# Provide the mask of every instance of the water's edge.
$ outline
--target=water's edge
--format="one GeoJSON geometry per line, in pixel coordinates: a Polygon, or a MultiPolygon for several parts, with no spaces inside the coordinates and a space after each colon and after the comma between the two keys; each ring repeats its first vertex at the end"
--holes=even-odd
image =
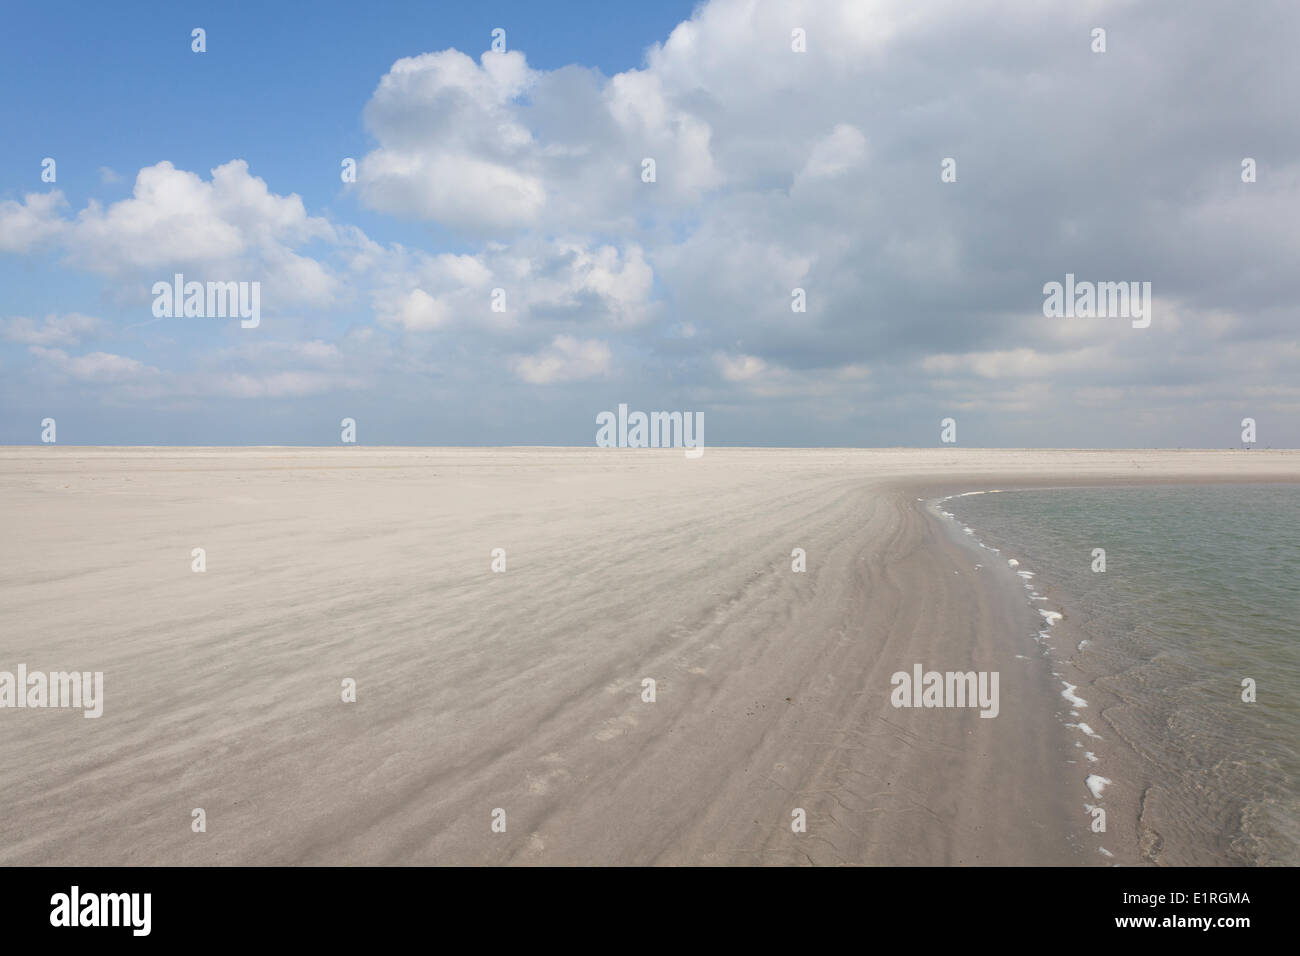
{"type": "Polygon", "coordinates": [[[1239,486],[1228,493],[1172,484],[1156,488],[1141,486],[1080,489],[1067,486],[988,488],[934,498],[929,507],[1001,585],[1018,582],[1022,597],[1044,620],[1030,641],[1049,663],[1063,701],[1057,718],[1076,735],[1077,755],[1087,771],[1086,813],[1105,812],[1105,830],[1094,837],[1113,862],[1135,865],[1293,865],[1297,855],[1293,736],[1295,716],[1288,694],[1298,675],[1290,620],[1297,615],[1296,590],[1243,581],[1239,568],[1263,569],[1265,581],[1289,581],[1295,568],[1295,494],[1264,483],[1239,486]],[[1235,682],[1249,673],[1266,674],[1272,694],[1258,705],[1240,703],[1235,682]],[[1088,567],[1088,548],[1099,535],[1112,544],[1110,575],[1088,567]],[[996,501],[975,495],[1025,492],[1030,498],[996,501]]]}

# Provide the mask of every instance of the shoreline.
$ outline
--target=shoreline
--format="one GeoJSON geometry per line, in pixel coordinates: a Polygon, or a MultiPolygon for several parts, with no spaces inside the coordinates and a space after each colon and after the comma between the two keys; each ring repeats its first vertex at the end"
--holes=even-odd
{"type": "MultiPolygon", "coordinates": [[[[1202,782],[1196,791],[1180,768],[1193,772],[1232,751],[1184,750],[1158,730],[1181,711],[1167,710],[1173,704],[1145,698],[1134,682],[1138,669],[1157,665],[1131,644],[1155,609],[1121,619],[1103,603],[1102,593],[1064,572],[1062,553],[1032,532],[1020,541],[1016,531],[1027,532],[1024,514],[1012,528],[999,523],[1020,510],[1012,503],[991,511],[962,509],[961,500],[975,491],[938,501],[957,537],[973,545],[972,553],[996,551],[996,566],[1015,560],[1014,574],[1028,579],[1019,585],[1030,606],[1061,613],[1063,617],[1038,629],[1036,640],[1052,663],[1053,677],[1069,707],[1055,716],[1076,734],[1078,775],[1095,774],[1104,789],[1085,796],[1084,809],[1105,808],[1108,833],[1092,836],[1091,841],[1108,847],[1108,863],[1126,866],[1238,866],[1273,865],[1287,853],[1276,846],[1263,856],[1247,855],[1245,848],[1259,844],[1260,833],[1246,828],[1206,830],[1210,818],[1173,818],[1168,808],[1177,800],[1196,799],[1223,816],[1222,824],[1268,812],[1273,802],[1242,801],[1241,792],[1202,782]],[[978,523],[972,535],[964,529],[978,523]]],[[[1203,481],[1108,484],[1107,489],[1137,491],[1158,485],[1187,488],[1210,484],[1203,481]]],[[[1068,496],[1071,485],[1036,485],[995,490],[1068,496]]],[[[1292,483],[1266,478],[1232,484],[1280,491],[1292,483]]],[[[1187,719],[1215,704],[1213,698],[1185,701],[1187,719]]],[[[1203,656],[1173,660],[1209,677],[1203,656]]],[[[1276,792],[1277,780],[1256,779],[1250,793],[1276,792]]],[[[1095,491],[1096,485],[1074,486],[1095,491]]],[[[1045,505],[1032,505],[1034,515],[1045,505]]]]}
{"type": "Polygon", "coordinates": [[[0,596],[0,667],[104,671],[104,716],[0,709],[1,864],[1096,865],[1121,861],[1117,835],[1109,862],[1089,845],[1082,786],[1057,769],[1074,738],[1053,715],[1067,704],[1016,635],[1026,628],[1023,592],[993,587],[917,500],[985,486],[1220,481],[1300,481],[1300,453],[711,449],[695,462],[672,451],[488,449],[97,450],[58,447],[0,451],[0,516],[11,531],[0,596]],[[892,708],[889,675],[920,665],[940,671],[1000,671],[1002,706],[995,720],[968,710],[892,708]],[[357,680],[357,703],[339,701],[341,679],[357,680]],[[208,832],[191,832],[190,811],[205,808],[208,832]],[[191,573],[193,547],[206,548],[207,572],[191,573]],[[493,808],[507,810],[507,832],[490,830],[493,808]],[[496,547],[509,554],[505,573],[490,570],[496,547]],[[795,808],[806,810],[807,832],[790,829],[795,808]],[[792,548],[806,551],[807,571],[792,570],[792,548]],[[642,701],[643,679],[656,680],[656,701],[642,701]]]}
{"type": "MultiPolygon", "coordinates": [[[[1014,590],[1034,615],[1025,652],[1046,661],[1046,680],[1058,696],[1052,716],[1069,731],[1072,741],[1059,755],[1071,793],[1077,797],[1077,815],[1069,821],[1082,845],[1100,857],[1099,863],[1114,866],[1154,866],[1144,851],[1142,808],[1146,776],[1136,753],[1110,724],[1105,713],[1121,701],[1096,682],[1103,676],[1086,671],[1076,658],[1084,645],[1096,639],[1088,627],[1088,613],[1077,597],[1027,562],[999,530],[991,534],[979,528],[967,536],[963,518],[954,512],[938,511],[938,517],[953,526],[953,538],[964,542],[974,557],[984,557],[996,584],[1014,590]],[[1105,810],[1106,832],[1097,834],[1091,830],[1094,808],[1105,810]]],[[[989,489],[964,494],[986,494],[1034,490],[1068,493],[1070,486],[1036,486],[1032,488],[989,489]]],[[[965,496],[959,494],[936,500],[936,511],[948,502],[965,496]]]]}

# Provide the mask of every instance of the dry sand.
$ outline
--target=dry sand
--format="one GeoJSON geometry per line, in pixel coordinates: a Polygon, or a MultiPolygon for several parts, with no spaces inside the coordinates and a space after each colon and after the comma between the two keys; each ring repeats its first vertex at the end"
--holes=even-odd
{"type": "MultiPolygon", "coordinates": [[[[0,863],[15,864],[1097,864],[1077,767],[1050,662],[1030,652],[1035,619],[1014,577],[974,571],[972,554],[918,498],[993,487],[1169,480],[1300,480],[1300,453],[1260,452],[710,449],[697,461],[675,452],[579,449],[190,449],[0,448],[0,669],[104,671],[105,705],[99,720],[68,710],[0,709],[0,863]],[[1000,715],[986,720],[970,709],[893,709],[889,676],[918,662],[928,669],[999,671],[1000,715]],[[791,572],[791,549],[807,551],[807,573],[791,572]],[[807,833],[791,832],[793,809],[807,810],[807,833]],[[192,809],[206,810],[207,833],[191,832],[192,809]],[[506,549],[506,573],[491,572],[492,549],[506,549]],[[343,679],[356,679],[357,702],[341,702],[343,679]],[[194,547],[206,549],[206,573],[191,572],[194,547]],[[657,681],[657,701],[641,701],[643,677],[657,681]],[[491,832],[493,809],[506,810],[506,833],[491,832]]],[[[1122,844],[1133,821],[1117,820],[1109,837],[1118,863],[1138,858],[1122,844]]]]}

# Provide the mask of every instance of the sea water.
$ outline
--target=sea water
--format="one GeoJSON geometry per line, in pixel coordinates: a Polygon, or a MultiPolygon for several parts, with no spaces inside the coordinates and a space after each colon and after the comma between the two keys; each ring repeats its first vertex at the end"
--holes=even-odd
{"type": "Polygon", "coordinates": [[[1142,771],[1141,855],[1147,862],[1180,865],[1300,865],[1300,489],[1300,485],[1198,484],[1017,490],[950,498],[941,507],[974,531],[975,538],[1032,573],[1033,591],[1051,597],[1034,605],[1064,612],[1078,641],[1066,650],[1071,662],[1118,701],[1104,713],[1107,731],[1130,750],[1142,771]],[[1245,679],[1255,682],[1255,702],[1243,701],[1245,679]],[[1104,549],[1104,571],[1099,571],[1096,549],[1104,549]]]}

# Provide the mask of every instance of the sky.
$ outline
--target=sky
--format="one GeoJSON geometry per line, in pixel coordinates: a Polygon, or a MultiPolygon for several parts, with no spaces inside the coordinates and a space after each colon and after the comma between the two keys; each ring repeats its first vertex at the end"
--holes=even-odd
{"type": "Polygon", "coordinates": [[[351,417],[359,445],[593,445],[603,410],[680,411],[704,416],[709,445],[933,446],[953,419],[957,445],[995,447],[1242,447],[1243,418],[1256,421],[1256,448],[1300,445],[1300,158],[1299,5],[1292,2],[961,0],[820,0],[816,2],[320,3],[6,3],[0,64],[0,444],[37,444],[52,417],[60,444],[333,445],[351,417]],[[159,314],[157,285],[184,282],[257,284],[256,327],[236,316],[159,314]],[[1151,284],[1146,315],[1047,315],[1047,286],[1074,282],[1151,284]]]}

